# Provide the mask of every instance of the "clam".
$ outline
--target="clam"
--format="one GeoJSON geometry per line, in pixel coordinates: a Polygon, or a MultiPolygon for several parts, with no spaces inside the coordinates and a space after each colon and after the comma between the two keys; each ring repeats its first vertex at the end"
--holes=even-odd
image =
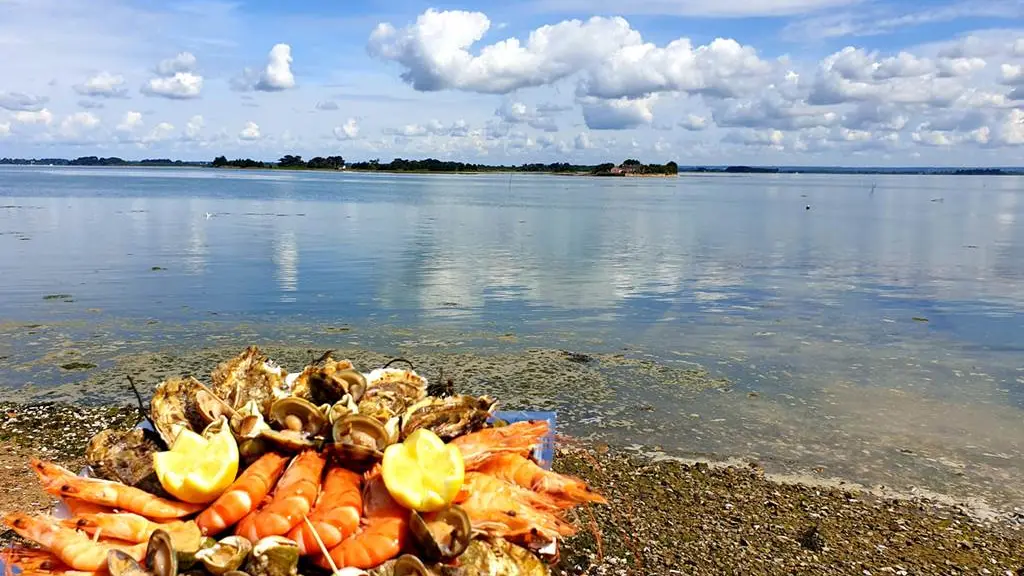
{"type": "Polygon", "coordinates": [[[353,398],[350,394],[346,394],[337,402],[330,406],[326,411],[329,423],[333,425],[338,420],[346,416],[353,414],[357,414],[359,411],[358,405],[354,402],[353,398]]]}
{"type": "Polygon", "coordinates": [[[178,576],[178,565],[175,551],[172,546],[169,534],[163,530],[155,530],[150,537],[145,558],[145,568],[129,555],[120,550],[113,549],[108,552],[107,559],[107,569],[111,576],[178,576]]]}
{"type": "Polygon", "coordinates": [[[308,449],[319,449],[322,444],[318,439],[308,436],[300,432],[296,432],[288,430],[278,431],[280,430],[266,429],[261,432],[259,439],[264,441],[283,451],[290,452],[297,452],[308,449]]]}
{"type": "Polygon", "coordinates": [[[329,447],[342,465],[349,465],[359,467],[380,461],[383,457],[383,450],[389,445],[389,435],[383,424],[373,418],[361,415],[349,415],[335,422],[332,428],[333,443],[329,447]]]}
{"type": "Polygon", "coordinates": [[[155,576],[175,576],[178,572],[178,566],[177,555],[173,546],[171,537],[166,531],[158,529],[153,532],[149,540],[145,560],[148,571],[155,576]]]}
{"type": "Polygon", "coordinates": [[[255,346],[250,346],[237,357],[226,361],[217,366],[211,375],[214,393],[234,408],[240,407],[250,400],[254,400],[258,403],[261,413],[266,414],[274,400],[287,394],[283,370],[274,364],[255,346]]]}
{"type": "Polygon", "coordinates": [[[404,413],[401,434],[403,439],[419,428],[426,428],[434,432],[446,442],[464,434],[476,431],[484,426],[497,404],[496,400],[487,396],[476,397],[467,395],[456,395],[443,398],[428,397],[412,405],[404,413]]]}
{"type": "Polygon", "coordinates": [[[181,430],[186,429],[194,431],[201,429],[207,423],[199,412],[194,398],[197,392],[203,388],[202,384],[194,378],[189,377],[184,379],[172,378],[164,381],[158,385],[150,403],[150,416],[156,429],[167,446],[171,446],[181,430]]]}
{"type": "Polygon", "coordinates": [[[107,561],[107,570],[111,576],[151,576],[140,564],[129,555],[121,550],[112,549],[108,552],[107,561]]]}
{"type": "Polygon", "coordinates": [[[392,576],[435,576],[435,572],[428,568],[421,559],[413,555],[405,554],[397,558],[391,569],[392,576]]]}
{"type": "Polygon", "coordinates": [[[213,422],[217,420],[222,416],[232,419],[235,415],[236,411],[226,402],[207,389],[203,388],[195,392],[194,398],[198,411],[207,423],[213,422]]]}
{"type": "Polygon", "coordinates": [[[415,510],[411,511],[409,528],[412,539],[422,559],[432,562],[448,562],[460,556],[469,546],[472,533],[472,527],[469,517],[463,509],[457,505],[438,512],[422,515],[415,510]]]}
{"type": "Polygon", "coordinates": [[[246,566],[246,572],[253,576],[296,576],[298,572],[299,550],[297,543],[282,536],[268,536],[260,540],[253,545],[252,554],[246,566]]]}
{"type": "Polygon", "coordinates": [[[282,430],[304,434],[308,436],[315,436],[319,434],[326,424],[327,420],[323,412],[316,406],[310,402],[298,397],[287,397],[274,402],[270,409],[270,421],[282,430]]]}
{"type": "Polygon", "coordinates": [[[427,379],[421,376],[412,370],[408,370],[389,368],[374,369],[366,378],[366,391],[365,395],[371,397],[385,391],[392,391],[409,403],[415,402],[425,397],[428,384],[427,379]]]}
{"type": "Polygon", "coordinates": [[[357,402],[362,396],[366,389],[366,380],[364,376],[353,368],[352,363],[347,360],[336,361],[331,356],[332,352],[328,351],[318,360],[304,369],[294,380],[292,387],[293,395],[312,401],[318,404],[334,404],[346,394],[350,395],[357,402]]]}
{"type": "Polygon", "coordinates": [[[201,563],[208,572],[216,576],[220,576],[226,573],[236,570],[243,565],[253,548],[252,544],[248,539],[238,536],[230,536],[221,540],[211,547],[199,551],[196,555],[196,560],[201,563]]]}

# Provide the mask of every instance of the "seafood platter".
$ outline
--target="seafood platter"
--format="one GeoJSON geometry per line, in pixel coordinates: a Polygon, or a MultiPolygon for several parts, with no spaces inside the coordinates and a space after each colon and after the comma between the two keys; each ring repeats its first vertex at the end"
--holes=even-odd
{"type": "Polygon", "coordinates": [[[3,549],[5,573],[132,576],[295,576],[301,574],[400,576],[547,575],[557,559],[559,540],[578,531],[566,514],[576,506],[608,503],[580,479],[550,471],[536,462],[535,451],[551,434],[550,422],[540,419],[509,423],[496,418],[496,398],[458,394],[449,386],[431,384],[414,370],[385,366],[366,373],[328,353],[296,373],[288,373],[254,346],[215,367],[208,385],[193,377],[167,379],[157,386],[147,410],[139,399],[149,425],[129,430],[105,430],[92,437],[86,450],[90,474],[86,477],[36,457],[29,462],[46,492],[58,499],[66,515],[9,513],[3,523],[29,543],[3,549]]]}

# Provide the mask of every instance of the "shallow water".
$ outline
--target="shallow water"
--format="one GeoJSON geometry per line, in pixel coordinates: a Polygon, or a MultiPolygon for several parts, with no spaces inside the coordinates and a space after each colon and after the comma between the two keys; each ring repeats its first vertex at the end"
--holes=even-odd
{"type": "Polygon", "coordinates": [[[577,435],[674,454],[756,458],[782,470],[810,470],[869,483],[923,487],[1022,506],[1024,461],[1024,178],[1010,177],[778,175],[693,175],[670,179],[600,179],[525,175],[417,176],[171,169],[100,169],[0,167],[0,382],[12,397],[100,402],[124,398],[120,379],[126,371],[154,375],[206,364],[188,359],[188,352],[216,347],[222,356],[251,342],[279,345],[299,363],[309,349],[373,350],[382,356],[418,354],[430,371],[447,365],[471,390],[499,392],[515,406],[558,408],[560,427],[577,435]],[[591,363],[573,363],[558,355],[559,349],[595,355],[591,363]],[[62,370],[72,360],[98,365],[95,369],[62,370]]]}

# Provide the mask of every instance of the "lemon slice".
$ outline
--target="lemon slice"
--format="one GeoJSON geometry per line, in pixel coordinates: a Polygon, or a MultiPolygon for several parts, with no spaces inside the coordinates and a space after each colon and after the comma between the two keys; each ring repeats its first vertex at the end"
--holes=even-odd
{"type": "Polygon", "coordinates": [[[455,445],[447,445],[432,431],[422,428],[416,430],[403,443],[390,445],[385,451],[382,464],[383,479],[390,494],[400,505],[422,512],[428,512],[440,510],[452,504],[463,483],[465,474],[463,457],[455,445]]]}
{"type": "Polygon", "coordinates": [[[226,490],[234,480],[237,473],[239,456],[236,442],[228,426],[222,426],[206,438],[190,431],[184,431],[179,434],[170,451],[155,453],[153,459],[154,470],[163,488],[171,495],[184,502],[201,504],[212,502],[226,490]]]}

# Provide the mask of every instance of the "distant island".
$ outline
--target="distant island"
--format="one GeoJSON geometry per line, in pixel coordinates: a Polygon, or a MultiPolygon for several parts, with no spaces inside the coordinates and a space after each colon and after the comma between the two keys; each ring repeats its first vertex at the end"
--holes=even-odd
{"type": "Polygon", "coordinates": [[[418,160],[396,158],[390,162],[382,162],[378,159],[348,163],[342,156],[319,156],[306,160],[297,155],[284,155],[275,162],[242,158],[231,160],[222,155],[212,161],[186,161],[163,158],[128,160],[116,157],[83,156],[74,159],[54,158],[27,159],[17,158],[0,158],[0,165],[120,167],[176,167],[287,170],[316,170],[413,173],[543,173],[563,175],[610,177],[641,176],[673,176],[680,173],[739,174],[854,174],[931,175],[979,175],[983,176],[1024,175],[1024,167],[985,168],[883,167],[798,166],[758,166],[736,165],[710,166],[679,166],[675,161],[662,164],[645,164],[635,159],[627,159],[620,164],[608,163],[585,165],[565,163],[529,163],[518,165],[486,165],[430,158],[418,160]]]}

